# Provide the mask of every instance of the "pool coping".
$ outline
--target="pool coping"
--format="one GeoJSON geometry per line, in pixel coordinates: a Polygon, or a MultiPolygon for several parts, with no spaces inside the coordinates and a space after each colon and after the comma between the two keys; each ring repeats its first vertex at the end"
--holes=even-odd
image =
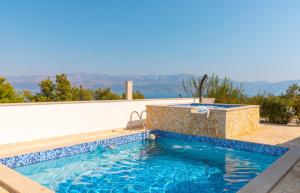
{"type": "Polygon", "coordinates": [[[12,169],[2,164],[0,164],[0,187],[4,188],[7,191],[11,193],[53,193],[55,192],[26,177],[12,169]]]}
{"type": "MultiPolygon", "coordinates": [[[[287,152],[260,174],[246,184],[243,188],[238,191],[238,193],[266,193],[271,191],[285,175],[295,164],[299,159],[300,155],[299,151],[296,151],[292,146],[287,152]]],[[[20,174],[14,170],[1,164],[0,165],[0,186],[11,192],[34,193],[42,192],[49,193],[53,193],[53,191],[43,186],[20,174]],[[8,179],[7,176],[11,176],[8,179]]],[[[123,133],[115,133],[115,135],[108,135],[104,137],[95,136],[91,138],[87,138],[81,139],[79,143],[71,144],[69,142],[61,145],[62,147],[66,147],[72,145],[78,145],[82,143],[88,142],[92,142],[96,140],[111,139],[115,137],[119,137],[128,135],[129,133],[121,134],[123,133]]],[[[36,149],[26,150],[26,153],[34,152],[39,151],[36,149]]],[[[14,152],[9,156],[15,156],[21,154],[21,152],[14,152]]],[[[47,147],[43,147],[40,151],[45,149],[52,150],[53,146],[47,147]]],[[[140,130],[139,131],[135,131],[131,134],[138,134],[144,132],[140,130]]],[[[5,154],[5,158],[10,154],[5,154]]],[[[4,156],[0,154],[0,158],[4,156]]],[[[62,138],[69,138],[67,136],[62,138]]],[[[235,140],[229,140],[232,141],[237,141],[235,140]]],[[[263,144],[257,144],[260,145],[265,145],[263,144]]],[[[244,141],[241,143],[245,143],[244,141]]]]}
{"type": "Polygon", "coordinates": [[[2,103],[1,102],[0,107],[19,106],[28,106],[47,105],[58,105],[75,104],[81,104],[100,103],[111,103],[130,102],[136,102],[140,101],[140,102],[144,101],[148,101],[167,100],[178,100],[178,101],[182,100],[182,101],[191,99],[192,101],[192,98],[188,98],[184,97],[185,98],[172,98],[150,99],[140,99],[128,100],[124,99],[116,100],[100,100],[82,101],[65,101],[47,102],[31,102],[13,103],[2,103]]]}
{"type": "Polygon", "coordinates": [[[300,152],[294,148],[292,148],[272,164],[265,170],[253,179],[250,181],[243,187],[237,192],[239,193],[268,193],[272,191],[276,186],[288,173],[295,165],[300,159],[300,152]]]}

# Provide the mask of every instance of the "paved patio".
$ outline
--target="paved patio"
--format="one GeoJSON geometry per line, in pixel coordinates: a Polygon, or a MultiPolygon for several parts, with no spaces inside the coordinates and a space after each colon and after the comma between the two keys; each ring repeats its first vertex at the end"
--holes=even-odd
{"type": "Polygon", "coordinates": [[[295,145],[300,145],[300,127],[290,126],[281,125],[267,124],[260,124],[260,129],[244,135],[239,136],[233,139],[235,139],[245,141],[275,145],[280,145],[288,147],[295,145]]]}
{"type": "Polygon", "coordinates": [[[7,191],[1,187],[0,188],[0,193],[8,193],[8,191],[7,191]]]}

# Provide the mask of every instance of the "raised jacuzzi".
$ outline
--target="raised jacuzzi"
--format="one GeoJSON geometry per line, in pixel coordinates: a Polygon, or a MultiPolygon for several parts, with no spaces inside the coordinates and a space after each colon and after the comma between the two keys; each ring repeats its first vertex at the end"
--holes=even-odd
{"type": "Polygon", "coordinates": [[[205,104],[191,103],[193,104],[148,105],[147,108],[147,116],[146,123],[149,128],[171,131],[174,131],[188,134],[224,138],[233,138],[240,135],[251,132],[259,127],[259,106],[253,105],[242,105],[220,104],[205,104]]]}

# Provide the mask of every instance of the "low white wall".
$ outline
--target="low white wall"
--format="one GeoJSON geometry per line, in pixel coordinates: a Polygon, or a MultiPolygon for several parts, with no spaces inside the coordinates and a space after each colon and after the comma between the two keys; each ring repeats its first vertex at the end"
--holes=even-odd
{"type": "Polygon", "coordinates": [[[130,119],[130,115],[132,111],[136,111],[140,112],[146,109],[146,104],[170,104],[189,103],[193,101],[193,99],[155,99],[151,100],[118,101],[101,101],[89,102],[67,103],[34,104],[1,105],[0,106],[0,144],[6,144],[52,137],[54,137],[94,131],[121,128],[126,127],[130,119]]]}

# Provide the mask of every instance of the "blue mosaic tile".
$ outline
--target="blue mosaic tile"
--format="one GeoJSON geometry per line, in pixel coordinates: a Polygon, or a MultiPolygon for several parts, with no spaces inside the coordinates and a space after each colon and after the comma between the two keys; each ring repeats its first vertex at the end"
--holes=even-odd
{"type": "Polygon", "coordinates": [[[0,159],[0,163],[1,163],[11,168],[19,167],[22,166],[36,163],[38,162],[50,160],[59,158],[72,155],[88,152],[94,150],[97,146],[97,142],[92,142],[88,143],[84,143],[76,145],[59,148],[57,148],[50,150],[45,151],[37,152],[11,157],[0,159]]]}
{"type": "Polygon", "coordinates": [[[281,147],[261,144],[231,140],[220,139],[202,136],[197,136],[165,131],[157,130],[147,131],[147,132],[129,135],[96,141],[75,145],[48,150],[10,157],[0,159],[0,163],[1,163],[11,168],[15,168],[40,162],[64,157],[82,153],[86,153],[94,150],[98,147],[105,148],[109,147],[111,145],[120,145],[136,141],[145,140],[147,136],[151,133],[153,133],[161,137],[163,137],[181,140],[198,142],[205,143],[209,143],[221,147],[234,149],[246,151],[267,154],[277,156],[283,155],[284,153],[288,151],[288,148],[281,147]]]}
{"type": "Polygon", "coordinates": [[[199,142],[212,144],[219,147],[227,148],[245,151],[266,154],[276,156],[280,156],[287,152],[289,148],[270,145],[254,143],[250,142],[239,141],[226,139],[215,138],[203,136],[199,136],[183,134],[174,132],[165,131],[159,130],[155,130],[154,133],[159,136],[169,138],[181,140],[199,142]]]}
{"type": "Polygon", "coordinates": [[[108,139],[91,142],[75,145],[58,148],[53,149],[44,151],[31,153],[17,156],[4,158],[0,159],[0,163],[1,163],[11,168],[14,168],[32,164],[44,161],[61,158],[64,157],[82,153],[86,153],[94,150],[98,147],[105,148],[111,145],[120,145],[128,143],[145,139],[148,134],[149,136],[149,130],[148,132],[117,137],[108,139]]]}

